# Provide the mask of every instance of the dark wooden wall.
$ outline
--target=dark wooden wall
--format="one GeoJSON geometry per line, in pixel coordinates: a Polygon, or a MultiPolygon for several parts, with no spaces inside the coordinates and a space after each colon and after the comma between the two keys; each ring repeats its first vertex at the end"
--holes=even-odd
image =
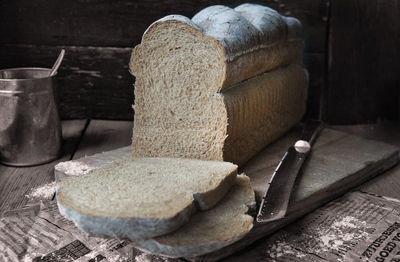
{"type": "Polygon", "coordinates": [[[325,100],[324,111],[324,117],[331,122],[345,124],[374,122],[381,119],[399,120],[400,114],[400,0],[387,0],[383,1],[377,0],[331,0],[329,27],[329,41],[326,91],[324,95],[325,100]]]}
{"type": "MultiPolygon", "coordinates": [[[[16,0],[12,1],[0,1],[0,68],[28,66],[50,67],[56,58],[61,48],[66,48],[66,56],[58,74],[59,82],[60,112],[63,119],[88,118],[119,119],[132,119],[133,87],[134,78],[128,74],[128,64],[132,47],[139,43],[142,35],[147,26],[157,19],[168,14],[177,13],[191,17],[204,7],[215,4],[225,4],[233,7],[243,2],[236,0],[225,1],[207,0],[146,0],[142,1],[122,0],[107,1],[103,0],[16,0]]],[[[399,1],[359,0],[272,0],[268,1],[247,1],[270,6],[283,14],[299,18],[304,25],[306,34],[305,63],[310,73],[310,84],[307,117],[317,117],[322,113],[323,119],[337,123],[350,123],[374,121],[378,118],[398,118],[399,106],[398,46],[399,42],[399,1]]]]}

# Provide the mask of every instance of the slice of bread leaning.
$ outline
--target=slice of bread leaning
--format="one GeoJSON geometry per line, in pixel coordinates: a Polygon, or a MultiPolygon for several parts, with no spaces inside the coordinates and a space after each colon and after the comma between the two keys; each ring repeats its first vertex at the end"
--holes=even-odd
{"type": "Polygon", "coordinates": [[[144,251],[159,255],[170,257],[191,257],[203,255],[219,249],[235,242],[241,238],[253,228],[253,217],[247,214],[249,207],[254,208],[256,203],[255,202],[254,192],[250,185],[250,179],[244,175],[238,175],[236,179],[236,183],[226,195],[214,208],[204,212],[197,213],[187,224],[175,231],[169,234],[151,239],[145,240],[135,241],[135,246],[144,251]]]}
{"type": "Polygon", "coordinates": [[[57,183],[56,189],[58,206],[61,213],[69,218],[79,227],[92,235],[136,239],[149,238],[165,234],[173,231],[189,221],[190,217],[198,210],[207,210],[214,206],[228,191],[235,182],[237,171],[237,166],[227,162],[164,158],[139,158],[116,161],[96,169],[81,177],[70,177],[62,179],[57,183]]]}

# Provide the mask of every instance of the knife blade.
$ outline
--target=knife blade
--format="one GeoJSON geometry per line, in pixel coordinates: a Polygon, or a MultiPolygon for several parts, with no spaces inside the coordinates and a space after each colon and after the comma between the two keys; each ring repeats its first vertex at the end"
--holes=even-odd
{"type": "Polygon", "coordinates": [[[303,129],[301,137],[295,144],[289,147],[276,168],[267,186],[265,195],[262,200],[258,215],[257,216],[256,221],[260,223],[265,223],[283,218],[286,214],[289,201],[296,178],[303,164],[310,153],[312,145],[313,145],[323,127],[320,121],[316,120],[307,120],[303,129]]]}

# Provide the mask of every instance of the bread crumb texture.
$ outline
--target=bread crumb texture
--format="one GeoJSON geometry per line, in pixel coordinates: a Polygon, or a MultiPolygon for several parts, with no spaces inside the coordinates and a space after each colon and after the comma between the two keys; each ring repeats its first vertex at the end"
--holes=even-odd
{"type": "Polygon", "coordinates": [[[192,203],[194,193],[203,194],[216,188],[228,177],[236,172],[236,165],[226,162],[204,161],[185,159],[151,158],[116,161],[110,164],[94,170],[85,176],[62,180],[57,186],[57,198],[61,204],[67,205],[84,214],[95,216],[138,217],[171,217],[188,205],[192,203]]]}

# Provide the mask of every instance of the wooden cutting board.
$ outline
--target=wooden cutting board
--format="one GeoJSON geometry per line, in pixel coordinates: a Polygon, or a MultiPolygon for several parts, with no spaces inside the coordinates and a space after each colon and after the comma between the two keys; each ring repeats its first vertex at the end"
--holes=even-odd
{"type": "MultiPolygon", "coordinates": [[[[326,128],[321,133],[308,160],[305,164],[297,180],[290,203],[287,216],[283,219],[274,222],[263,224],[255,224],[252,230],[241,240],[218,251],[199,257],[185,259],[196,261],[212,261],[223,258],[247,246],[263,236],[271,233],[329,201],[341,195],[354,187],[392,167],[398,162],[399,152],[398,147],[375,141],[366,139],[331,129],[326,128]]],[[[259,206],[267,184],[276,166],[287,149],[291,145],[297,140],[301,132],[301,127],[296,127],[280,139],[267,147],[244,166],[240,171],[246,173],[251,179],[251,183],[255,191],[257,203],[259,206]]],[[[85,174],[93,169],[118,159],[131,157],[131,146],[71,161],[60,163],[55,169],[56,180],[66,176],[77,176],[85,174]]]]}

